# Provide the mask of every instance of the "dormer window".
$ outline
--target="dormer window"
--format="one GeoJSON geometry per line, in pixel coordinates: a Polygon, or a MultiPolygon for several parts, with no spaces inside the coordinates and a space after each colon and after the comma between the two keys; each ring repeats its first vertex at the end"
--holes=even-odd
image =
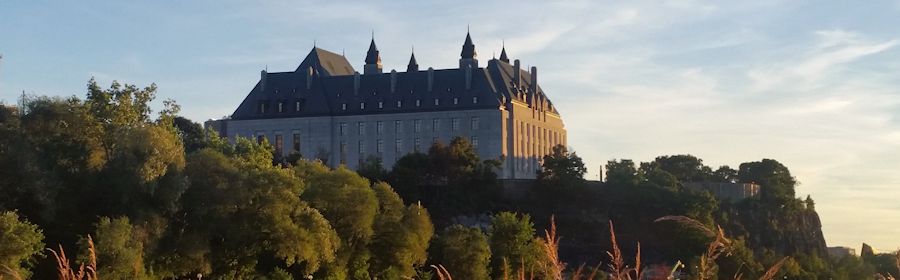
{"type": "Polygon", "coordinates": [[[263,114],[267,113],[266,112],[267,102],[265,101],[259,101],[258,104],[258,113],[263,114]]]}
{"type": "Polygon", "coordinates": [[[365,109],[365,103],[363,102],[360,103],[360,108],[361,110],[365,109]]]}
{"type": "Polygon", "coordinates": [[[342,105],[342,110],[347,110],[347,105],[348,104],[344,103],[342,105]]]}
{"type": "Polygon", "coordinates": [[[279,102],[278,101],[277,106],[278,113],[282,113],[284,108],[283,109],[284,102],[279,102]]]}
{"type": "Polygon", "coordinates": [[[437,99],[434,99],[434,105],[437,106],[439,105],[439,99],[435,98],[437,99]]]}
{"type": "Polygon", "coordinates": [[[402,106],[402,101],[398,100],[397,103],[397,108],[401,108],[402,106]]]}
{"type": "Polygon", "coordinates": [[[378,108],[381,109],[383,108],[383,102],[379,101],[378,104],[378,108]]]}
{"type": "Polygon", "coordinates": [[[300,101],[296,101],[295,104],[295,111],[298,112],[300,111],[301,107],[301,103],[300,101]]]}
{"type": "Polygon", "coordinates": [[[478,98],[477,96],[472,98],[472,102],[473,104],[477,104],[478,102],[478,98]]]}
{"type": "Polygon", "coordinates": [[[416,105],[417,107],[421,106],[421,104],[420,100],[417,99],[416,101],[416,105]]]}
{"type": "Polygon", "coordinates": [[[458,104],[458,98],[453,98],[453,104],[456,105],[458,104]]]}

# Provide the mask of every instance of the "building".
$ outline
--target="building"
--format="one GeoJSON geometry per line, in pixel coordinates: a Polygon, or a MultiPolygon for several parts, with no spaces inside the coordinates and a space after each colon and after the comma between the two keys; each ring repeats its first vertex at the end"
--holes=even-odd
{"type": "Polygon", "coordinates": [[[262,71],[258,82],[228,119],[207,121],[207,126],[213,127],[228,138],[249,137],[259,140],[266,139],[275,146],[276,155],[285,156],[296,152],[307,158],[318,158],[333,166],[342,163],[353,169],[369,156],[378,156],[388,168],[399,158],[414,151],[426,151],[433,142],[447,143],[454,137],[465,137],[473,144],[481,158],[502,159],[503,166],[498,176],[505,179],[526,179],[535,177],[542,156],[549,153],[554,145],[566,145],[566,131],[559,113],[538,83],[537,68],[523,69],[519,60],[509,61],[504,45],[499,59],[493,58],[481,67],[471,36],[467,34],[461,52],[458,69],[421,69],[412,53],[406,71],[383,71],[379,51],[373,38],[369,46],[362,74],[356,71],[343,55],[314,47],[294,71],[273,73],[262,71]]]}
{"type": "Polygon", "coordinates": [[[696,191],[708,191],[717,199],[730,201],[734,202],[759,195],[760,186],[758,184],[748,183],[718,182],[693,182],[689,183],[685,183],[684,186],[689,189],[696,191]]]}
{"type": "Polygon", "coordinates": [[[855,249],[847,247],[842,247],[838,246],[836,247],[827,247],[827,249],[828,255],[836,259],[840,259],[849,256],[857,256],[855,249]]]}

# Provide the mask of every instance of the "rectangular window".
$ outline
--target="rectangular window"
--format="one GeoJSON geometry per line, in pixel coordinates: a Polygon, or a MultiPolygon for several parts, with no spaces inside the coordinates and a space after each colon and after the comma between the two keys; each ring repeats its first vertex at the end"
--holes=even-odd
{"type": "Polygon", "coordinates": [[[340,164],[346,164],[346,163],[347,143],[342,141],[340,144],[340,164]]]}
{"type": "Polygon", "coordinates": [[[415,120],[414,121],[414,132],[416,133],[420,133],[422,129],[421,128],[422,125],[421,120],[417,119],[415,120]]]}
{"type": "Polygon", "coordinates": [[[358,135],[365,135],[365,123],[363,122],[358,122],[358,135]]]}
{"type": "Polygon", "coordinates": [[[258,104],[258,113],[262,114],[266,113],[266,101],[259,101],[258,104]]]}
{"type": "Polygon", "coordinates": [[[417,99],[416,101],[416,105],[418,108],[421,104],[421,101],[417,99]]]}
{"type": "Polygon", "coordinates": [[[381,109],[383,108],[383,103],[384,102],[380,101],[378,103],[378,108],[381,109]]]}
{"type": "Polygon", "coordinates": [[[365,146],[365,141],[362,140],[358,142],[358,149],[359,159],[361,159],[361,160],[365,158],[366,149],[365,146]]]}
{"type": "Polygon", "coordinates": [[[383,153],[384,146],[383,148],[383,146],[384,144],[382,139],[378,139],[376,143],[376,152],[379,156],[380,158],[383,153]]]}
{"type": "Polygon", "coordinates": [[[400,156],[403,150],[403,143],[402,139],[396,139],[395,142],[395,152],[398,158],[400,156]]]}
{"type": "Polygon", "coordinates": [[[343,122],[342,121],[339,125],[339,135],[342,136],[346,136],[347,132],[347,123],[343,122]]]}
{"type": "Polygon", "coordinates": [[[477,104],[478,102],[478,97],[473,97],[472,100],[473,100],[472,102],[473,104],[477,104]]]}
{"type": "Polygon", "coordinates": [[[453,104],[456,105],[457,105],[459,100],[457,99],[459,98],[453,98],[453,104]]]}
{"type": "Polygon", "coordinates": [[[382,135],[384,131],[384,124],[382,121],[378,121],[377,123],[376,121],[376,134],[378,135],[382,135]]]}
{"type": "Polygon", "coordinates": [[[417,137],[414,140],[414,150],[417,152],[421,151],[421,139],[417,137]]]}
{"type": "Polygon", "coordinates": [[[298,112],[300,111],[301,107],[301,103],[300,101],[296,101],[295,104],[295,111],[298,112]]]}
{"type": "Polygon", "coordinates": [[[300,134],[298,133],[294,133],[292,136],[292,143],[293,151],[299,153],[300,151],[300,134]]]}
{"type": "Polygon", "coordinates": [[[395,123],[395,133],[403,133],[403,128],[402,121],[400,120],[396,120],[395,123]]]}
{"type": "Polygon", "coordinates": [[[365,109],[365,103],[360,103],[360,109],[365,109]]]}
{"type": "Polygon", "coordinates": [[[471,143],[473,148],[476,149],[477,149],[479,144],[477,136],[471,136],[471,143]]]}
{"type": "Polygon", "coordinates": [[[470,127],[471,125],[471,130],[478,130],[480,125],[480,121],[479,117],[472,117],[471,120],[470,127]]]}
{"type": "Polygon", "coordinates": [[[402,101],[398,100],[397,103],[397,108],[401,108],[402,106],[402,101]]]}
{"type": "Polygon", "coordinates": [[[344,103],[342,105],[342,110],[347,110],[347,105],[348,104],[344,103]]]}
{"type": "Polygon", "coordinates": [[[434,99],[434,105],[440,105],[439,99],[435,98],[437,99],[434,99]]]}
{"type": "Polygon", "coordinates": [[[276,157],[281,157],[279,156],[283,155],[283,136],[280,134],[276,134],[275,137],[275,153],[276,157]]]}
{"type": "Polygon", "coordinates": [[[282,113],[283,111],[284,103],[282,102],[278,102],[277,107],[278,113],[282,113]]]}
{"type": "Polygon", "coordinates": [[[435,132],[439,131],[440,127],[439,129],[440,123],[440,119],[435,118],[433,119],[432,130],[435,132]]]}
{"type": "Polygon", "coordinates": [[[452,132],[453,131],[459,131],[460,127],[460,119],[458,118],[453,118],[451,121],[452,132]]]}

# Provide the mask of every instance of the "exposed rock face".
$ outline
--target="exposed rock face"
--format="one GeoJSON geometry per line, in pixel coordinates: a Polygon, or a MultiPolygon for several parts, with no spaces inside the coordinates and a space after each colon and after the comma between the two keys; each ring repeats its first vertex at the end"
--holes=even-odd
{"type": "Polygon", "coordinates": [[[827,256],[827,249],[819,216],[814,209],[805,208],[798,203],[788,203],[779,207],[774,207],[769,204],[765,204],[754,201],[737,205],[728,211],[731,221],[725,228],[733,237],[742,237],[747,240],[751,248],[766,248],[785,255],[794,255],[800,253],[827,256]]]}

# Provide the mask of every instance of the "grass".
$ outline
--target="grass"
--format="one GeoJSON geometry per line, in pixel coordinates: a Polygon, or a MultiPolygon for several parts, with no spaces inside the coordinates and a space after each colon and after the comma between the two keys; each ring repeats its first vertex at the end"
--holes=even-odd
{"type": "Polygon", "coordinates": [[[87,236],[88,243],[89,261],[88,265],[81,263],[76,271],[70,264],[70,260],[68,259],[62,246],[59,246],[59,252],[53,250],[48,248],[48,249],[54,256],[57,262],[57,267],[59,280],[95,280],[99,279],[97,271],[97,261],[94,243],[90,235],[87,236]]]}

